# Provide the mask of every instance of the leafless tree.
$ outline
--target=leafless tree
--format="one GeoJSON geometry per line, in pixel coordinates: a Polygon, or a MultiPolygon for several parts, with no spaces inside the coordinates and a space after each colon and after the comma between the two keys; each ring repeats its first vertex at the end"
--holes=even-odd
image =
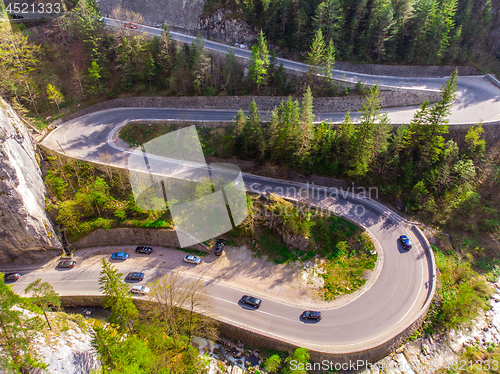
{"type": "Polygon", "coordinates": [[[216,338],[216,329],[215,324],[210,317],[211,302],[206,289],[201,279],[193,279],[176,272],[171,272],[160,278],[151,285],[151,296],[157,303],[157,307],[150,311],[152,318],[157,321],[175,341],[179,336],[184,335],[188,336],[189,340],[195,335],[202,335],[212,339],[216,338]]]}

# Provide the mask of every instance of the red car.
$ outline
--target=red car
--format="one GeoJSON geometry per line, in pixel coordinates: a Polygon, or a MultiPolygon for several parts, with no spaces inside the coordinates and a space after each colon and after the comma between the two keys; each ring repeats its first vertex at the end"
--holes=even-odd
{"type": "Polygon", "coordinates": [[[129,23],[124,23],[124,27],[126,28],[133,29],[137,29],[137,25],[136,25],[132,23],[128,22],[129,23]]]}

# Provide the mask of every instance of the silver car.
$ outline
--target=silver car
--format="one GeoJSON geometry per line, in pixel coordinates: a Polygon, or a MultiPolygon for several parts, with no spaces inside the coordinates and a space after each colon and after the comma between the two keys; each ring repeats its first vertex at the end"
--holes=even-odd
{"type": "Polygon", "coordinates": [[[131,288],[131,292],[135,294],[142,295],[146,295],[148,294],[150,290],[148,287],[144,286],[136,285],[131,288]]]}
{"type": "Polygon", "coordinates": [[[199,264],[201,262],[201,258],[197,256],[191,255],[186,255],[184,258],[184,260],[185,262],[195,264],[199,264]]]}

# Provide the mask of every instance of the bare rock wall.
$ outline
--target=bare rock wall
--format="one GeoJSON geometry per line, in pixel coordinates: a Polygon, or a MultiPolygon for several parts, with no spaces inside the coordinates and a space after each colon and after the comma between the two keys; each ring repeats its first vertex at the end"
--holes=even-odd
{"type": "Polygon", "coordinates": [[[15,258],[28,251],[46,249],[61,248],[61,245],[45,212],[45,188],[36,158],[32,139],[22,121],[8,104],[0,98],[0,262],[5,262],[15,258]]]}

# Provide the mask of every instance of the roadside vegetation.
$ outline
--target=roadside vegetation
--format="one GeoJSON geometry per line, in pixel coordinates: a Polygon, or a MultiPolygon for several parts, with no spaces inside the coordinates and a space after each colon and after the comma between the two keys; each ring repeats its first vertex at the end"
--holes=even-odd
{"type": "MultiPolygon", "coordinates": [[[[68,240],[74,242],[97,229],[106,229],[118,227],[162,228],[173,228],[173,223],[168,208],[160,211],[151,211],[142,209],[136,205],[130,186],[128,176],[125,171],[108,167],[98,170],[90,163],[63,157],[54,153],[54,157],[48,156],[48,163],[45,178],[45,183],[48,188],[46,199],[46,210],[54,221],[65,228],[68,240]]],[[[102,155],[103,161],[107,155],[102,155]]]]}
{"type": "Polygon", "coordinates": [[[196,374],[205,372],[208,362],[200,356],[197,349],[190,344],[194,334],[216,340],[218,333],[213,321],[196,313],[195,309],[200,308],[209,312],[210,308],[205,289],[198,280],[187,280],[176,274],[171,273],[159,278],[151,285],[151,298],[157,303],[155,308],[148,307],[148,303],[139,304],[131,297],[129,285],[123,281],[123,275],[110,263],[103,259],[99,283],[105,296],[103,305],[112,311],[107,323],[94,323],[93,328],[95,334],[93,344],[99,354],[103,371],[111,373],[187,373],[196,374]]]}
{"type": "Polygon", "coordinates": [[[0,273],[0,344],[2,351],[0,358],[0,368],[8,373],[27,373],[36,368],[41,369],[47,368],[31,345],[38,336],[43,334],[47,325],[51,331],[53,328],[59,330],[64,328],[64,323],[62,326],[54,321],[50,322],[46,311],[58,310],[60,304],[59,295],[55,292],[50,284],[39,279],[29,284],[25,290],[32,297],[21,297],[14,293],[10,285],[4,283],[4,273],[0,273]],[[45,316],[45,321],[41,316],[45,316]]]}
{"type": "Polygon", "coordinates": [[[489,300],[490,296],[494,293],[494,289],[482,275],[472,269],[471,263],[463,260],[459,254],[454,251],[445,251],[433,245],[433,249],[437,267],[439,271],[438,284],[435,297],[425,320],[420,328],[410,339],[413,340],[422,335],[428,336],[437,331],[442,332],[446,330],[464,327],[470,327],[474,320],[481,312],[490,309],[489,300]]]}

